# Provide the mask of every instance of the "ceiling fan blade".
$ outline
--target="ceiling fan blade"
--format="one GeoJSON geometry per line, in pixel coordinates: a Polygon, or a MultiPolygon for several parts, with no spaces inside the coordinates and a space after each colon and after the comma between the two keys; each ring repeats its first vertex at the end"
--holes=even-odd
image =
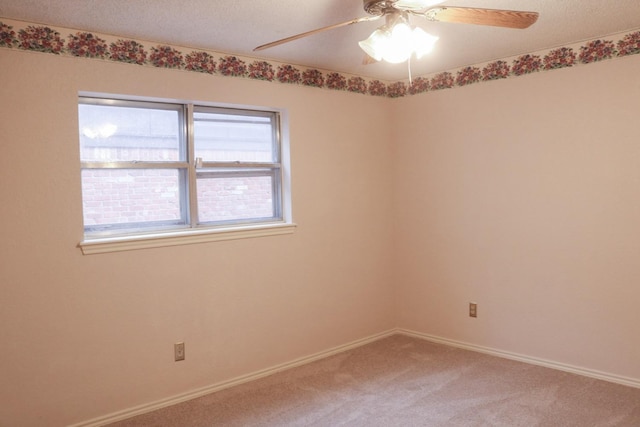
{"type": "Polygon", "coordinates": [[[313,35],[322,32],[346,26],[362,22],[374,21],[382,17],[382,15],[378,16],[370,16],[359,18],[344,22],[320,28],[285,38],[272,42],[259,46],[253,49],[253,51],[258,51],[273,47],[305,37],[313,35]]]}
{"type": "Polygon", "coordinates": [[[537,21],[539,14],[535,12],[474,8],[454,7],[436,7],[425,12],[424,15],[427,19],[435,21],[483,25],[522,29],[527,28],[537,21]]]}

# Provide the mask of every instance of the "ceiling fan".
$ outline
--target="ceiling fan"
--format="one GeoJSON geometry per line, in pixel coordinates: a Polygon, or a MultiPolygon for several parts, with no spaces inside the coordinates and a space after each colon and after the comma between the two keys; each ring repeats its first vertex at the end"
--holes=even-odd
{"type": "Polygon", "coordinates": [[[374,21],[385,17],[386,24],[374,31],[368,39],[359,42],[360,47],[367,53],[365,64],[382,60],[393,63],[405,62],[414,53],[419,58],[430,51],[438,38],[428,34],[419,28],[411,28],[409,24],[409,15],[424,18],[429,21],[484,25],[520,29],[529,28],[538,18],[538,12],[533,12],[461,7],[437,6],[447,0],[363,0],[364,9],[370,16],[361,17],[344,22],[312,30],[255,47],[254,51],[263,50],[322,32],[358,23],[374,21]]]}

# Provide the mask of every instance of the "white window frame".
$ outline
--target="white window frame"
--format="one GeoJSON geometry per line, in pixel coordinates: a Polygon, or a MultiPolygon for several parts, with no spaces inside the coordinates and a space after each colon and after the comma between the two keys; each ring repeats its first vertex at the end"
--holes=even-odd
{"type": "MultiPolygon", "coordinates": [[[[287,234],[293,233],[296,226],[292,221],[291,210],[290,158],[289,149],[288,116],[286,110],[219,104],[187,102],[144,98],[126,98],[100,94],[86,93],[79,95],[78,103],[133,106],[144,103],[181,111],[182,123],[181,149],[186,151],[186,161],[179,161],[162,164],[155,162],[135,162],[135,167],[146,168],[170,167],[186,169],[186,179],[181,192],[186,199],[186,224],[160,229],[135,230],[128,232],[121,230],[115,233],[84,233],[84,239],[78,244],[84,255],[100,253],[189,244],[287,234]],[[196,183],[199,168],[214,168],[223,174],[232,169],[241,174],[245,171],[251,173],[257,169],[277,171],[274,177],[274,217],[266,220],[241,220],[212,224],[199,224],[197,216],[196,183]],[[273,148],[277,151],[276,161],[263,163],[239,162],[204,162],[200,159],[196,159],[194,153],[194,111],[240,114],[274,117],[277,147],[273,148]]],[[[116,164],[100,164],[96,162],[81,162],[81,168],[131,168],[131,162],[116,164]]]]}

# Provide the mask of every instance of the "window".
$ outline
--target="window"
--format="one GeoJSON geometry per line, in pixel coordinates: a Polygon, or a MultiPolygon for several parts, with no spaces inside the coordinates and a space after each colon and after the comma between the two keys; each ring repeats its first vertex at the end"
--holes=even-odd
{"type": "MultiPolygon", "coordinates": [[[[164,239],[165,243],[179,236],[176,244],[183,244],[187,235],[220,234],[230,238],[245,237],[237,231],[275,228],[288,223],[285,200],[285,169],[279,112],[216,107],[212,106],[81,97],[79,101],[79,124],[82,194],[85,240],[80,246],[84,249],[97,243],[164,239]]],[[[143,246],[165,245],[157,242],[143,246]]]]}

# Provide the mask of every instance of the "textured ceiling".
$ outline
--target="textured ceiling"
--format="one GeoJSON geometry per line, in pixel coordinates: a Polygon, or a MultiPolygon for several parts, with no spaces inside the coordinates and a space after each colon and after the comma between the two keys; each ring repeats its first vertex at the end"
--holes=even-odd
{"type": "MultiPolygon", "coordinates": [[[[99,33],[264,59],[388,80],[400,80],[408,77],[407,63],[395,65],[380,63],[365,66],[361,64],[363,55],[357,43],[381,25],[381,21],[356,24],[315,35],[260,52],[251,52],[256,46],[299,33],[365,16],[361,0],[57,0],[0,0],[0,17],[99,33]]],[[[414,76],[423,75],[563,45],[640,28],[640,0],[448,0],[442,5],[533,11],[541,13],[538,22],[527,30],[518,30],[471,25],[431,22],[414,17],[410,22],[441,38],[432,53],[419,61],[411,61],[411,71],[414,76]]]]}

